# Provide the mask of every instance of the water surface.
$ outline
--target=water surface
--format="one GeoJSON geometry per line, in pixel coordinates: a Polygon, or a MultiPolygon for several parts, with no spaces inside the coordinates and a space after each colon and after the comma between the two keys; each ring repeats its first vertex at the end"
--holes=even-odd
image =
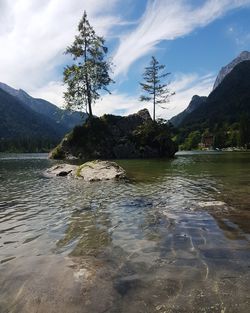
{"type": "Polygon", "coordinates": [[[103,312],[118,313],[190,312],[249,313],[250,302],[250,153],[191,153],[178,155],[172,160],[122,160],[118,163],[125,168],[130,178],[129,182],[105,182],[87,183],[60,177],[51,179],[43,177],[43,171],[56,162],[47,160],[47,155],[34,154],[16,155],[0,154],[0,312],[26,313],[53,313],[103,312]]]}

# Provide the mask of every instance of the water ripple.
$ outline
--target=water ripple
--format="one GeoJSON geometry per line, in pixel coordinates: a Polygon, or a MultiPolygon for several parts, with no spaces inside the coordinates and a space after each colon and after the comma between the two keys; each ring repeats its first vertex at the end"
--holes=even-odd
{"type": "MultiPolygon", "coordinates": [[[[8,296],[17,299],[13,306],[21,305],[21,297],[28,297],[29,287],[36,291],[40,300],[41,293],[49,304],[48,294],[41,290],[53,281],[58,281],[63,293],[71,295],[74,307],[61,307],[61,312],[163,312],[182,312],[180,308],[185,307],[185,312],[193,312],[193,307],[198,312],[248,312],[249,276],[249,261],[250,253],[249,242],[250,226],[249,195],[250,167],[248,161],[240,159],[234,168],[225,156],[223,163],[220,156],[181,156],[171,161],[119,161],[125,167],[131,178],[130,182],[85,183],[78,180],[68,180],[63,178],[45,179],[42,175],[43,170],[51,165],[51,161],[31,156],[8,156],[0,160],[0,281],[3,291],[0,297],[0,310],[13,302],[8,296]],[[76,295],[81,288],[86,292],[86,297],[93,300],[83,304],[76,295]],[[239,310],[232,304],[230,296],[236,289],[241,291],[233,300],[238,304],[239,310]],[[59,269],[68,277],[67,284],[71,286],[70,293],[60,276],[59,269]],[[40,274],[48,272],[48,265],[53,272],[47,280],[40,274]],[[205,203],[225,203],[225,205],[201,206],[205,203]],[[241,176],[240,163],[244,168],[244,180],[241,176]],[[33,277],[43,282],[38,287],[33,277]],[[65,264],[65,259],[71,262],[69,266],[65,264]],[[75,285],[82,281],[83,286],[75,285]],[[86,280],[91,282],[87,287],[86,280]],[[20,279],[15,282],[15,276],[20,279]]],[[[34,303],[27,301],[22,307],[24,312],[35,311],[34,303]]],[[[60,297],[56,288],[53,290],[58,302],[60,297]]]]}

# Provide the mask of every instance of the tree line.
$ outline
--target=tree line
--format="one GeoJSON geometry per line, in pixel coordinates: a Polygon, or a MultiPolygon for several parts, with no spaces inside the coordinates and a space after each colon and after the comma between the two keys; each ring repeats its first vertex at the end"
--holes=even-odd
{"type": "Polygon", "coordinates": [[[50,138],[37,138],[25,137],[21,137],[19,138],[1,138],[0,141],[0,152],[19,153],[24,152],[22,153],[30,152],[28,153],[48,152],[52,150],[58,143],[57,141],[53,140],[50,138]]]}
{"type": "Polygon", "coordinates": [[[239,121],[231,124],[227,122],[221,124],[217,124],[212,128],[208,128],[202,129],[202,127],[198,130],[193,130],[193,131],[182,129],[177,130],[177,133],[174,138],[178,145],[181,150],[193,150],[205,148],[210,148],[219,149],[233,147],[242,147],[246,149],[250,149],[250,116],[246,115],[242,115],[239,121]],[[210,138],[210,146],[203,146],[206,138],[210,138]]]}

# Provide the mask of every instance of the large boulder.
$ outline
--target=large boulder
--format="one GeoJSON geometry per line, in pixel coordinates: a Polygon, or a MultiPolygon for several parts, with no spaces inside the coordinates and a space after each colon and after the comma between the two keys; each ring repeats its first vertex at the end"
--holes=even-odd
{"type": "Polygon", "coordinates": [[[48,169],[44,174],[49,177],[54,177],[58,176],[82,179],[82,180],[90,182],[94,181],[115,180],[120,180],[126,178],[126,174],[125,170],[116,163],[116,162],[95,160],[96,161],[87,162],[79,166],[66,164],[62,164],[56,165],[48,169]]]}
{"type": "Polygon", "coordinates": [[[87,162],[80,166],[79,167],[77,171],[77,177],[82,179],[86,181],[93,181],[112,180],[118,180],[126,178],[126,174],[125,170],[116,163],[115,162],[105,161],[98,161],[100,160],[96,161],[87,162]]]}

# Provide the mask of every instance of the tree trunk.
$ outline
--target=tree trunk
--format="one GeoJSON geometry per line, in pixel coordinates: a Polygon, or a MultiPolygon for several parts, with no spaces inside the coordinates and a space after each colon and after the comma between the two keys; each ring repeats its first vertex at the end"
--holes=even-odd
{"type": "Polygon", "coordinates": [[[155,121],[155,113],[156,97],[156,71],[154,68],[154,72],[153,87],[154,88],[153,91],[154,92],[153,99],[153,121],[155,121]]]}
{"type": "MultiPolygon", "coordinates": [[[[87,95],[87,99],[89,112],[89,116],[91,119],[92,115],[92,105],[90,88],[88,75],[87,70],[85,76],[86,81],[87,95]]],[[[86,37],[85,39],[84,56],[84,60],[86,66],[87,56],[87,46],[86,37]]]]}
{"type": "Polygon", "coordinates": [[[155,121],[155,91],[154,93],[153,106],[153,121],[155,121]]]}
{"type": "Polygon", "coordinates": [[[92,109],[91,98],[89,90],[88,92],[88,101],[89,113],[90,119],[92,116],[92,109]]]}

